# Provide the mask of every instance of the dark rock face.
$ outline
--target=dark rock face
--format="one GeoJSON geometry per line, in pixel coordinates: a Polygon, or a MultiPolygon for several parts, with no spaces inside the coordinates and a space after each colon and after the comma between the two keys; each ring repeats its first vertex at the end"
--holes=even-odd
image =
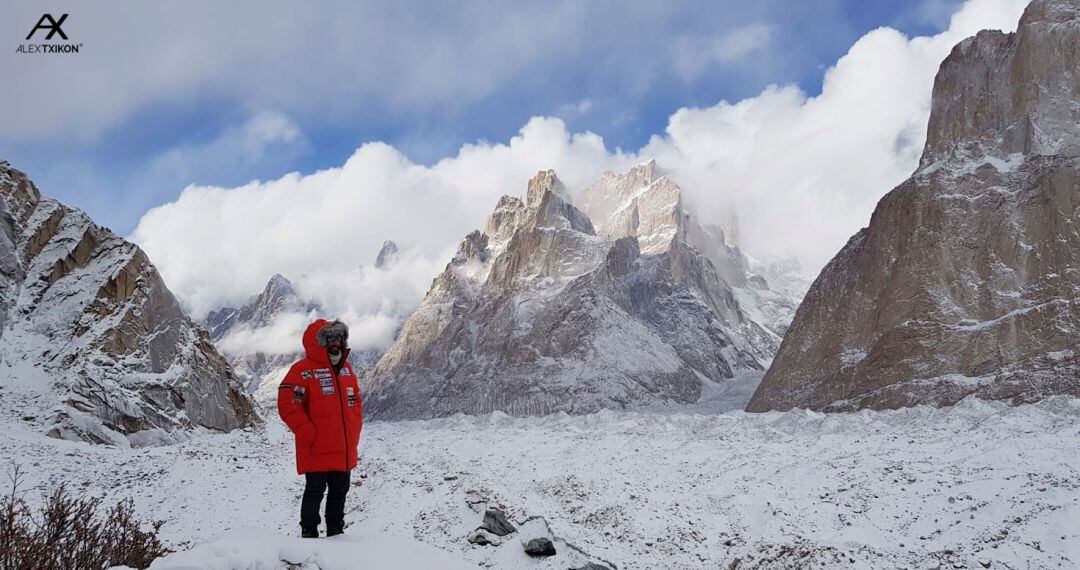
{"type": "Polygon", "coordinates": [[[552,171],[541,172],[529,182],[526,198],[502,197],[482,231],[469,234],[365,383],[365,413],[376,418],[425,418],[499,410],[510,414],[587,413],[603,408],[625,408],[657,402],[693,403],[699,399],[705,382],[723,385],[740,372],[760,370],[778,345],[779,336],[766,325],[750,318],[736,299],[735,289],[722,277],[714,261],[690,240],[706,248],[717,247],[684,211],[677,185],[654,174],[650,163],[622,175],[606,174],[601,184],[587,192],[585,200],[596,207],[632,190],[631,209],[600,210],[612,219],[592,219],[572,204],[564,187],[552,171]]]}
{"type": "MultiPolygon", "coordinates": [[[[251,425],[259,420],[245,391],[206,335],[186,315],[142,250],[92,222],[84,213],[42,196],[25,175],[0,161],[0,330],[5,358],[10,362],[26,360],[52,380],[49,389],[63,405],[52,409],[48,431],[52,436],[104,443],[164,444],[182,436],[182,431],[197,427],[225,431],[251,425]]],[[[15,378],[6,391],[20,389],[15,378]]]]}
{"type": "Polygon", "coordinates": [[[927,143],[919,171],[880,201],[867,228],[857,233],[824,269],[807,294],[772,365],[747,409],[753,411],[799,407],[833,410],[951,404],[968,395],[1021,402],[1061,393],[1080,394],[1080,234],[1073,229],[1080,217],[1080,76],[1075,65],[1080,55],[1080,2],[1073,0],[1037,0],[1029,5],[1015,34],[985,31],[960,43],[943,63],[936,79],[927,143]]]}

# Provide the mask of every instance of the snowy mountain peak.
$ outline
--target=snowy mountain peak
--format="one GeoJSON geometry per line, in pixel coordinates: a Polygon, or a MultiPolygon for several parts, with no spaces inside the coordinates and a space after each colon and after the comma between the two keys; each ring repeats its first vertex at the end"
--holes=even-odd
{"type": "Polygon", "coordinates": [[[275,274],[268,281],[262,292],[250,298],[247,303],[239,308],[226,307],[212,312],[207,316],[205,324],[212,340],[219,341],[239,326],[254,328],[270,325],[278,315],[289,312],[300,313],[307,313],[317,308],[314,302],[300,298],[290,280],[280,274],[275,274]]]}
{"type": "Polygon", "coordinates": [[[580,201],[581,207],[596,225],[598,234],[610,240],[633,236],[638,239],[643,254],[656,254],[669,250],[674,239],[684,237],[683,224],[685,215],[679,186],[666,176],[659,176],[654,161],[650,160],[619,174],[606,171],[599,181],[588,187],[583,193],[580,201]]]}
{"type": "Polygon", "coordinates": [[[284,276],[280,274],[274,274],[268,282],[263,292],[263,297],[280,298],[295,295],[295,291],[292,282],[284,276]]]}
{"type": "Polygon", "coordinates": [[[533,178],[529,180],[526,198],[527,205],[531,207],[537,207],[545,195],[549,193],[554,193],[565,199],[566,193],[565,187],[560,179],[559,180],[554,171],[555,170],[539,171],[533,178]]]}
{"type": "Polygon", "coordinates": [[[391,240],[385,240],[376,258],[375,265],[376,268],[383,269],[388,267],[394,264],[398,258],[399,249],[396,243],[391,240]]]}
{"type": "Polygon", "coordinates": [[[697,401],[706,387],[722,394],[733,391],[744,397],[731,378],[760,371],[777,346],[779,336],[768,328],[767,317],[794,309],[795,299],[764,301],[753,292],[737,293],[710,260],[730,255],[743,259],[737,250],[711,251],[708,257],[688,242],[685,227],[697,227],[682,210],[681,191],[669,177],[658,177],[651,160],[621,175],[606,173],[586,196],[598,209],[611,200],[625,201],[619,215],[633,222],[620,226],[598,218],[597,222],[619,230],[597,236],[591,218],[571,203],[553,171],[542,171],[529,182],[525,200],[503,195],[486,221],[484,230],[470,233],[373,371],[366,387],[365,411],[373,417],[424,417],[498,410],[517,415],[562,411],[581,413],[605,407],[624,407],[663,402],[690,403],[697,401]],[[744,310],[736,296],[755,306],[744,310]]]}

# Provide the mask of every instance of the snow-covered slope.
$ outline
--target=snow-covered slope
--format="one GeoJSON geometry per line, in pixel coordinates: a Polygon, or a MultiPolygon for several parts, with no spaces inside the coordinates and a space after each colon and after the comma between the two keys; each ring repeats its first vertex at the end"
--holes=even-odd
{"type": "Polygon", "coordinates": [[[405,570],[478,570],[478,566],[466,562],[457,556],[434,548],[417,541],[389,535],[341,536],[323,540],[310,540],[280,535],[263,529],[253,528],[232,531],[185,551],[172,554],[157,560],[150,566],[150,570],[292,570],[298,568],[309,570],[380,570],[394,568],[405,570]]]}
{"type": "MultiPolygon", "coordinates": [[[[364,425],[358,470],[348,498],[346,534],[358,537],[389,535],[422,542],[493,570],[564,570],[584,565],[573,544],[591,560],[624,570],[726,568],[739,559],[738,569],[1073,568],[1080,566],[1080,419],[1080,399],[1059,397],[1016,407],[970,398],[953,407],[824,414],[804,411],[710,415],[602,411],[592,415],[515,418],[499,413],[414,422],[371,422],[364,425]],[[562,541],[551,560],[525,557],[516,532],[499,546],[476,546],[467,539],[481,522],[486,505],[502,502],[514,525],[541,516],[562,541]]],[[[127,450],[45,438],[7,414],[0,416],[0,465],[23,462],[29,501],[58,483],[112,500],[130,497],[143,518],[164,520],[161,535],[170,549],[185,549],[233,530],[259,526],[274,534],[260,555],[287,549],[298,532],[297,515],[304,481],[294,473],[292,434],[273,417],[262,427],[203,437],[168,448],[127,450]]]]}
{"type": "MultiPolygon", "coordinates": [[[[765,308],[764,296],[747,286],[737,289],[723,278],[713,258],[747,261],[736,249],[714,239],[684,211],[679,187],[665,177],[656,177],[651,161],[620,175],[608,173],[582,197],[594,218],[575,207],[553,171],[540,172],[529,182],[526,199],[502,196],[481,232],[475,231],[462,241],[457,252],[366,381],[365,411],[374,418],[421,418],[499,410],[514,414],[540,414],[560,410],[574,413],[668,403],[694,404],[704,393],[736,389],[734,379],[754,381],[753,371],[762,371],[778,345],[779,335],[767,326],[765,310],[744,311],[738,298],[765,308]]],[[[749,277],[740,269],[744,285],[749,277]]]]}
{"type": "Polygon", "coordinates": [[[122,445],[164,443],[186,438],[192,429],[231,430],[259,421],[249,398],[204,332],[188,318],[145,254],[137,247],[95,223],[82,212],[41,195],[25,175],[0,160],[0,388],[4,408],[15,409],[38,430],[56,437],[122,445]]]}
{"type": "Polygon", "coordinates": [[[1014,34],[986,30],[959,43],[942,64],[935,82],[927,142],[919,170],[880,201],[868,226],[853,237],[816,279],[748,409],[754,411],[806,407],[818,409],[888,408],[922,403],[951,404],[968,395],[1022,402],[1060,393],[1080,394],[1080,233],[1076,229],[1080,198],[1080,0],[1036,0],[1027,7],[1014,34]]]}

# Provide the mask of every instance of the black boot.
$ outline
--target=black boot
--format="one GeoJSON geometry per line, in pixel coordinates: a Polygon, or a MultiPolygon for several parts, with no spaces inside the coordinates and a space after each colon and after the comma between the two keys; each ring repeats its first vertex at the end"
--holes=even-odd
{"type": "MultiPolygon", "coordinates": [[[[319,533],[318,528],[302,528],[301,537],[304,538],[319,538],[319,533]]],[[[329,537],[329,530],[328,535],[329,537]]]]}
{"type": "Polygon", "coordinates": [[[338,535],[343,534],[343,528],[329,527],[327,529],[326,537],[330,537],[338,535]]]}

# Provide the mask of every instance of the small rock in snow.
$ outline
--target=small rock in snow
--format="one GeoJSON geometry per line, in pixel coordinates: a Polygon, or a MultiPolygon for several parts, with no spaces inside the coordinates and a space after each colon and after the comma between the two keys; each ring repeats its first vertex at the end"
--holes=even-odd
{"type": "Polygon", "coordinates": [[[489,532],[483,529],[477,529],[471,533],[468,538],[468,542],[483,546],[491,545],[492,546],[497,546],[501,544],[501,540],[496,536],[489,532]]]}
{"type": "Polygon", "coordinates": [[[485,513],[483,521],[480,528],[490,532],[497,536],[503,536],[515,532],[516,528],[507,518],[505,513],[499,508],[489,506],[485,513]]]}
{"type": "Polygon", "coordinates": [[[525,553],[531,556],[538,557],[555,555],[556,551],[554,545],[551,540],[545,537],[531,539],[525,546],[525,553]]]}

